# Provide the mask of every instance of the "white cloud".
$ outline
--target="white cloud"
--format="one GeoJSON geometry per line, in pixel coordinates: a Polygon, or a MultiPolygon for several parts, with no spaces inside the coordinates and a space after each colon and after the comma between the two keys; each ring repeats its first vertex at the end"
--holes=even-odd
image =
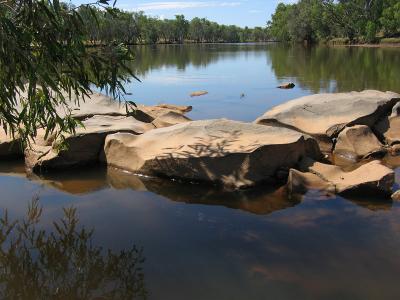
{"type": "Polygon", "coordinates": [[[249,13],[254,14],[263,13],[264,11],[263,10],[259,10],[253,9],[254,10],[249,10],[249,13]]]}
{"type": "Polygon", "coordinates": [[[170,1],[166,2],[156,2],[144,3],[137,6],[132,9],[138,11],[162,10],[184,9],[193,8],[216,7],[233,7],[241,5],[241,2],[228,2],[206,1],[194,1],[190,2],[176,1],[170,1]]]}

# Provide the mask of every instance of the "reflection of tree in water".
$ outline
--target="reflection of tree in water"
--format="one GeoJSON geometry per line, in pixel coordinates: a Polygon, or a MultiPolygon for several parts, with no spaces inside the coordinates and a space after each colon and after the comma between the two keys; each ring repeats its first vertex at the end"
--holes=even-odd
{"type": "Polygon", "coordinates": [[[196,44],[191,45],[165,45],[143,46],[138,46],[134,47],[135,59],[132,66],[134,69],[134,73],[140,76],[144,76],[150,71],[154,69],[159,69],[163,67],[174,67],[180,70],[184,70],[187,66],[192,65],[196,67],[205,67],[210,64],[223,59],[230,59],[243,53],[258,52],[262,53],[266,51],[266,46],[262,44],[245,45],[223,44],[225,45],[211,44],[206,44],[202,45],[196,44]]]}
{"type": "Polygon", "coordinates": [[[400,50],[395,48],[362,48],[330,47],[310,47],[296,46],[290,47],[286,45],[277,45],[268,47],[268,54],[271,67],[278,79],[284,79],[288,77],[295,78],[301,87],[308,89],[315,93],[322,91],[333,92],[342,92],[356,90],[371,89],[399,91],[398,79],[400,76],[400,68],[394,68],[393,66],[400,65],[400,50]]]}
{"type": "Polygon", "coordinates": [[[354,90],[372,89],[400,91],[398,80],[400,76],[400,68],[393,68],[400,64],[400,50],[395,48],[329,47],[305,47],[300,45],[276,44],[252,44],[248,45],[228,44],[223,45],[211,44],[199,45],[172,45],[138,46],[134,48],[135,60],[130,67],[140,77],[144,77],[149,71],[166,67],[173,67],[184,71],[187,66],[205,67],[212,63],[226,59],[232,59],[241,55],[252,54],[266,56],[273,72],[278,79],[287,80],[292,77],[302,88],[311,90],[314,94],[322,91],[333,92],[342,92],[354,90]]]}
{"type": "Polygon", "coordinates": [[[144,261],[142,250],[135,248],[115,253],[110,250],[105,251],[100,247],[92,246],[92,239],[93,231],[88,231],[79,225],[75,208],[64,209],[64,217],[58,221],[54,223],[54,232],[48,232],[38,228],[42,212],[37,199],[30,205],[26,216],[23,220],[11,221],[6,212],[0,220],[0,299],[7,299],[145,299],[147,294],[145,289],[142,265],[144,261]]]}

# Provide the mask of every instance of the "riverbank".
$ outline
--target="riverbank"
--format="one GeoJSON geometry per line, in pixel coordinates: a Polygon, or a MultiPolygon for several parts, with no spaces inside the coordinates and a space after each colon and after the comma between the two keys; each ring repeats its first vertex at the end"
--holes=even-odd
{"type": "Polygon", "coordinates": [[[381,38],[376,41],[376,43],[369,43],[357,41],[351,41],[347,38],[336,38],[330,40],[326,42],[327,45],[334,46],[338,46],[359,47],[375,48],[386,47],[390,48],[394,47],[400,47],[400,38],[381,38]]]}
{"type": "Polygon", "coordinates": [[[342,44],[328,45],[331,47],[352,47],[369,48],[400,48],[400,43],[392,43],[394,44],[388,43],[383,43],[381,44],[342,44]]]}

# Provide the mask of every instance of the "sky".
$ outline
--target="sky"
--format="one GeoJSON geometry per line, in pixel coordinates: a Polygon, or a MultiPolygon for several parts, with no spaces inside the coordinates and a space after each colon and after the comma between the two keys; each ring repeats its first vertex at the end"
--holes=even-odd
{"type": "MultiPolygon", "coordinates": [[[[254,27],[257,26],[264,26],[271,16],[279,2],[288,3],[297,2],[294,0],[206,0],[187,0],[173,1],[151,0],[117,0],[116,7],[126,10],[133,11],[144,11],[147,15],[156,16],[160,18],[174,18],[175,15],[182,14],[189,20],[195,17],[204,17],[212,21],[222,24],[254,27]]],[[[69,0],[74,4],[88,3],[91,1],[79,0],[69,0]]]]}

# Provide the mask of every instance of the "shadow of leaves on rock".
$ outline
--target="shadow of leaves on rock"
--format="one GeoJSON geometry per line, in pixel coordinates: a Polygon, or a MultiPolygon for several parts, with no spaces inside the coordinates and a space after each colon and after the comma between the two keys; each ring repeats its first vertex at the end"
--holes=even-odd
{"type": "Polygon", "coordinates": [[[251,185],[251,181],[247,178],[251,164],[251,155],[263,145],[258,140],[241,144],[242,135],[244,135],[243,130],[236,130],[232,131],[224,130],[219,130],[214,134],[208,134],[206,137],[202,136],[195,137],[190,141],[178,147],[167,147],[162,149],[162,153],[149,163],[148,169],[155,170],[155,175],[164,176],[181,179],[188,181],[211,181],[215,183],[223,181],[228,186],[236,182],[240,182],[244,185],[251,185]]]}

